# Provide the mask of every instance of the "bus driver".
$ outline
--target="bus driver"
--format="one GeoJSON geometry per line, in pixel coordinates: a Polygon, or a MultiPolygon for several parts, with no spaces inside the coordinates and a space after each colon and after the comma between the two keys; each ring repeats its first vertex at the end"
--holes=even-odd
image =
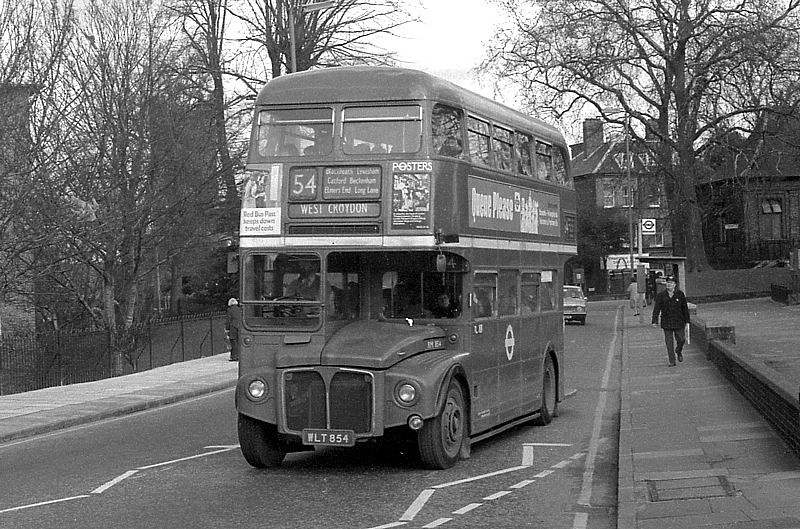
{"type": "Polygon", "coordinates": [[[308,260],[303,260],[299,262],[300,271],[300,275],[287,286],[285,293],[285,297],[311,300],[317,300],[320,288],[320,280],[316,263],[308,260]]]}

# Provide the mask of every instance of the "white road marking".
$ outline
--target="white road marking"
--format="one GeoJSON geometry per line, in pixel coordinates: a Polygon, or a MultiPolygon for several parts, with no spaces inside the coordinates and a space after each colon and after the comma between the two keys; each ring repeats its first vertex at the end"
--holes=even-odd
{"type": "Polygon", "coordinates": [[[542,478],[547,476],[553,473],[555,471],[551,470],[545,470],[533,476],[535,478],[542,478]]]}
{"type": "Polygon", "coordinates": [[[479,480],[482,479],[520,470],[528,468],[527,466],[517,466],[477,476],[434,486],[433,489],[439,489],[461,484],[479,480]]]}
{"type": "Polygon", "coordinates": [[[575,460],[583,458],[586,454],[582,452],[580,453],[578,453],[571,456],[570,457],[571,460],[575,460]]]}
{"type": "Polygon", "coordinates": [[[42,506],[58,503],[79,499],[87,498],[90,495],[80,495],[76,496],[47,501],[26,505],[11,508],[0,510],[0,514],[8,512],[16,511],[42,506]]]}
{"type": "Polygon", "coordinates": [[[551,468],[555,468],[560,469],[565,467],[571,463],[571,461],[569,460],[563,460],[558,463],[554,464],[551,468]]]}
{"type": "Polygon", "coordinates": [[[424,489],[400,518],[401,521],[412,521],[435,491],[432,489],[424,489]]]}
{"type": "Polygon", "coordinates": [[[383,524],[385,525],[375,526],[367,529],[388,529],[405,525],[408,523],[406,522],[391,522],[393,523],[383,524]]]}
{"type": "Polygon", "coordinates": [[[524,480],[522,481],[510,486],[511,489],[519,489],[524,487],[530,484],[535,482],[535,480],[524,480]]]}
{"type": "Polygon", "coordinates": [[[523,446],[523,451],[522,466],[528,466],[528,467],[533,465],[533,457],[534,455],[533,446],[525,444],[523,446]]]}
{"type": "Polygon", "coordinates": [[[455,511],[453,511],[453,514],[457,514],[459,515],[464,514],[473,510],[484,504],[481,503],[471,503],[455,511]]]}
{"type": "Polygon", "coordinates": [[[498,499],[506,495],[511,494],[512,491],[505,490],[503,491],[499,491],[483,498],[483,500],[491,501],[492,500],[498,499]]]}
{"type": "Polygon", "coordinates": [[[204,453],[177,459],[154,464],[140,467],[137,468],[137,470],[144,470],[168,465],[184,461],[195,459],[229,451],[234,449],[232,448],[225,448],[204,453]]]}
{"type": "MultiPolygon", "coordinates": [[[[614,332],[613,337],[608,349],[606,364],[602,380],[600,395],[595,413],[594,423],[585,465],[581,490],[577,504],[590,507],[595,467],[595,463],[600,443],[600,433],[607,397],[608,386],[618,333],[614,332]]],[[[576,513],[573,524],[573,529],[584,529],[588,521],[588,513],[576,513]]],[[[617,330],[620,311],[616,311],[613,328],[617,330]]]]}
{"type": "Polygon", "coordinates": [[[431,529],[437,527],[446,523],[452,520],[452,518],[440,518],[426,525],[422,526],[423,528],[424,529],[431,529]]]}
{"type": "Polygon", "coordinates": [[[215,445],[205,446],[204,449],[236,449],[240,447],[240,445],[239,444],[236,444],[232,445],[215,445]]]}
{"type": "Polygon", "coordinates": [[[125,479],[133,475],[139,471],[137,470],[129,470],[121,475],[109,481],[97,488],[90,492],[93,494],[98,494],[102,493],[113,486],[119,483],[125,479]]]}

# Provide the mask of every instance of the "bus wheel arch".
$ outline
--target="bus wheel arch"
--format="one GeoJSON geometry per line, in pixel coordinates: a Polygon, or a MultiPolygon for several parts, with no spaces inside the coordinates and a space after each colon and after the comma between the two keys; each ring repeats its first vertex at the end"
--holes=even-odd
{"type": "Polygon", "coordinates": [[[240,449],[246,461],[255,468],[274,468],[280,465],[288,451],[284,443],[280,440],[276,427],[243,414],[239,412],[237,426],[240,449]]]}
{"type": "Polygon", "coordinates": [[[542,387],[539,414],[534,423],[539,426],[547,426],[558,413],[559,389],[559,368],[555,354],[550,350],[545,357],[542,375],[542,387]]]}
{"type": "Polygon", "coordinates": [[[422,428],[417,435],[419,455],[424,466],[433,469],[444,469],[452,467],[459,459],[469,457],[469,423],[468,386],[465,382],[463,373],[456,369],[451,369],[445,377],[437,402],[436,415],[430,419],[426,420],[422,428]]]}

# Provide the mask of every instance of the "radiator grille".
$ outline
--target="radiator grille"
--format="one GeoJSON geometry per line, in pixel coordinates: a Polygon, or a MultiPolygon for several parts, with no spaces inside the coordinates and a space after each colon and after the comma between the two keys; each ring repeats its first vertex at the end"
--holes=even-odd
{"type": "Polygon", "coordinates": [[[367,433],[371,431],[373,412],[373,378],[367,373],[344,371],[338,371],[326,380],[321,373],[314,371],[292,371],[284,375],[284,385],[283,392],[287,430],[300,433],[304,428],[323,429],[327,428],[352,430],[356,433],[367,433]]]}

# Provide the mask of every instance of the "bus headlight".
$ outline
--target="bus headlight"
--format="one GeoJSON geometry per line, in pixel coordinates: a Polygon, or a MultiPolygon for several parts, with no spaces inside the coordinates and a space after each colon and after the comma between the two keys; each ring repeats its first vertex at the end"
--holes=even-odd
{"type": "Polygon", "coordinates": [[[247,389],[247,396],[252,400],[261,400],[267,396],[269,388],[266,382],[260,379],[255,379],[250,382],[247,389]]]}
{"type": "Polygon", "coordinates": [[[397,398],[401,404],[406,405],[411,405],[416,401],[417,397],[417,390],[415,386],[407,382],[405,382],[398,385],[396,389],[396,394],[397,398]]]}

